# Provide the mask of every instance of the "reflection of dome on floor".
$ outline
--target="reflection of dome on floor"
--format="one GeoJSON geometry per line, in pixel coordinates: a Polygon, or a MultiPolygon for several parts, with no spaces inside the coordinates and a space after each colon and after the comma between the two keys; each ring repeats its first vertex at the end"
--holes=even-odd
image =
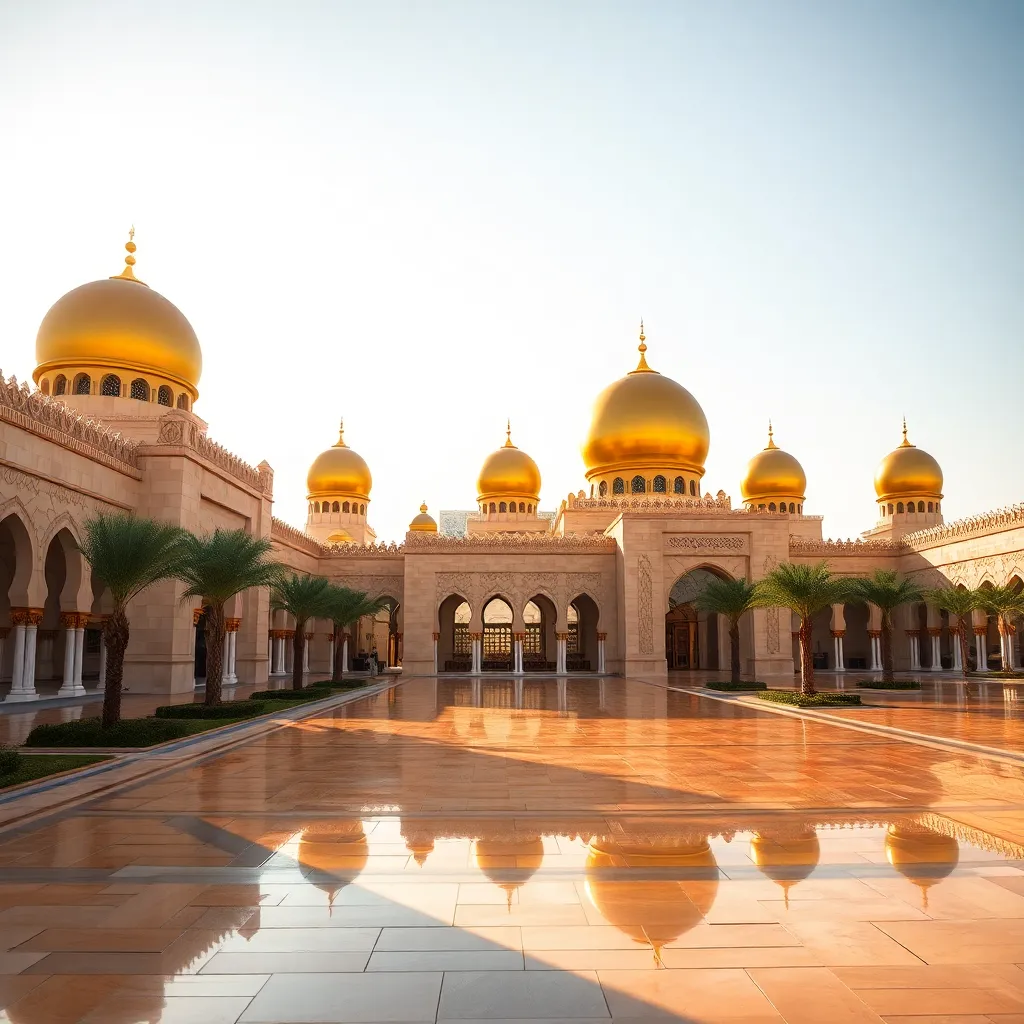
{"type": "Polygon", "coordinates": [[[621,868],[626,865],[639,871],[644,867],[717,868],[714,856],[706,840],[652,845],[623,846],[603,839],[595,839],[590,843],[586,866],[586,892],[591,902],[605,920],[638,943],[652,945],[657,958],[661,947],[702,922],[705,914],[710,911],[717,893],[718,879],[685,883],[674,879],[629,881],[603,877],[604,869],[621,868]]]}
{"type": "Polygon", "coordinates": [[[299,842],[297,858],[302,875],[309,880],[320,874],[330,875],[329,880],[310,882],[328,895],[328,906],[332,905],[337,893],[356,878],[365,867],[369,856],[368,844],[361,819],[314,824],[304,829],[299,842]]]}
{"type": "Polygon", "coordinates": [[[510,907],[513,894],[540,868],[544,854],[543,841],[538,837],[525,836],[518,839],[476,839],[473,845],[473,858],[476,865],[487,878],[506,893],[510,907]],[[515,882],[507,881],[510,872],[514,872],[515,882]]]}
{"type": "Polygon", "coordinates": [[[901,874],[921,890],[923,905],[927,907],[928,889],[942,879],[950,875],[957,865],[959,858],[959,846],[955,838],[920,827],[896,824],[889,826],[885,841],[886,856],[890,864],[901,874]]]}
{"type": "Polygon", "coordinates": [[[808,834],[792,837],[775,837],[763,834],[755,834],[750,841],[750,858],[763,874],[777,883],[783,890],[787,907],[789,898],[789,890],[798,882],[810,876],[819,862],[820,848],[817,834],[813,831],[808,834]]]}

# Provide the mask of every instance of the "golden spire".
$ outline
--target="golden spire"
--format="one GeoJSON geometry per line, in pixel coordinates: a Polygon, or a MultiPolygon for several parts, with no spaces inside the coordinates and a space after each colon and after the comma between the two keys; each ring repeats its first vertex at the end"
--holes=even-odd
{"type": "Polygon", "coordinates": [[[428,510],[428,507],[424,499],[421,505],[419,510],[421,514],[426,514],[428,510]]]}
{"type": "Polygon", "coordinates": [[[136,262],[134,255],[137,248],[133,240],[135,231],[133,224],[129,232],[129,241],[124,245],[128,254],[125,258],[125,267],[119,275],[113,275],[113,279],[119,279],[128,280],[136,283],[145,284],[136,278],[133,269],[136,262]]]}
{"type": "Polygon", "coordinates": [[[339,423],[339,437],[334,447],[347,447],[344,440],[344,420],[341,416],[339,423]]]}
{"type": "Polygon", "coordinates": [[[906,416],[903,417],[902,432],[903,438],[900,447],[915,447],[909,441],[907,435],[907,427],[906,416]]]}
{"type": "Polygon", "coordinates": [[[778,447],[773,440],[773,429],[771,420],[769,418],[768,429],[768,443],[766,446],[765,450],[777,450],[778,447]]]}
{"type": "Polygon", "coordinates": [[[511,442],[510,434],[511,432],[510,423],[510,417],[507,421],[506,436],[506,441],[503,447],[508,448],[513,448],[517,447],[511,442]]]}
{"type": "Polygon", "coordinates": [[[645,354],[647,350],[643,320],[641,318],[639,338],[640,343],[638,349],[640,356],[638,364],[636,368],[632,373],[643,372],[653,372],[646,362],[645,354]]]}

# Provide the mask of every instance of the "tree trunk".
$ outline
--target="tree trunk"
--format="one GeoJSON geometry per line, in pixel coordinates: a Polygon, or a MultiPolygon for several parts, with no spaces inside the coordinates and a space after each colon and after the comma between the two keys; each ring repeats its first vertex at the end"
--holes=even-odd
{"type": "Polygon", "coordinates": [[[967,636],[967,625],[962,616],[959,616],[959,627],[957,637],[958,642],[960,646],[963,678],[965,682],[968,681],[969,675],[969,646],[967,636]]]}
{"type": "Polygon", "coordinates": [[[731,618],[729,633],[731,652],[731,681],[737,684],[741,681],[740,638],[739,622],[738,618],[731,618]]]}
{"type": "Polygon", "coordinates": [[[293,655],[292,684],[293,690],[301,690],[303,685],[303,658],[305,642],[305,620],[300,621],[296,620],[293,641],[293,655]]]}
{"type": "Polygon", "coordinates": [[[335,633],[334,650],[332,668],[332,683],[337,683],[341,681],[342,677],[342,657],[343,643],[341,627],[335,622],[335,633]]]}
{"type": "Polygon", "coordinates": [[[892,635],[892,619],[890,611],[883,609],[881,617],[881,641],[882,671],[883,681],[893,682],[894,678],[894,665],[892,635]]]}
{"type": "Polygon", "coordinates": [[[810,617],[801,617],[801,623],[799,631],[799,639],[801,655],[801,693],[808,696],[815,694],[812,643],[812,635],[813,625],[810,617]]]}
{"type": "Polygon", "coordinates": [[[205,704],[209,706],[219,704],[222,697],[223,667],[223,656],[225,629],[224,604],[213,605],[207,604],[205,608],[206,674],[205,704]]]}
{"type": "Polygon", "coordinates": [[[129,624],[124,608],[116,608],[103,625],[103,640],[107,653],[105,685],[101,724],[102,728],[108,728],[120,722],[124,658],[129,639],[129,624]]]}

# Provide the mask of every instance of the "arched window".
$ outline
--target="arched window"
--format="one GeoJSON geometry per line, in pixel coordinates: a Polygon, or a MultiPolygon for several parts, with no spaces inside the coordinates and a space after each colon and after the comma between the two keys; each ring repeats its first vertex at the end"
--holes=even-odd
{"type": "Polygon", "coordinates": [[[527,513],[532,514],[533,510],[533,508],[532,503],[528,503],[527,506],[527,513]]]}
{"type": "Polygon", "coordinates": [[[494,513],[496,512],[496,506],[495,502],[490,502],[489,508],[489,512],[493,514],[494,513]]]}
{"type": "Polygon", "coordinates": [[[148,383],[143,378],[136,378],[131,382],[130,389],[130,397],[135,400],[146,401],[148,402],[150,397],[150,391],[148,383]]]}
{"type": "Polygon", "coordinates": [[[677,476],[674,481],[673,489],[675,494],[685,494],[685,481],[683,477],[677,476]]]}
{"type": "Polygon", "coordinates": [[[508,501],[508,508],[509,512],[514,513],[516,512],[517,506],[516,502],[513,500],[508,501]]]}
{"type": "Polygon", "coordinates": [[[635,494],[638,493],[646,493],[646,479],[641,475],[636,475],[632,478],[631,485],[631,492],[635,494]]]}
{"type": "Polygon", "coordinates": [[[764,503],[761,503],[757,505],[758,509],[759,510],[765,510],[766,507],[764,503]]]}
{"type": "Polygon", "coordinates": [[[347,513],[350,512],[350,504],[347,500],[346,502],[341,503],[339,511],[347,513]]]}
{"type": "Polygon", "coordinates": [[[798,504],[797,506],[797,510],[798,514],[802,514],[802,504],[798,504]]]}
{"type": "Polygon", "coordinates": [[[940,503],[936,501],[935,506],[935,511],[936,513],[940,512],[940,503]]]}
{"type": "Polygon", "coordinates": [[[526,505],[524,502],[520,502],[519,505],[519,512],[521,513],[525,513],[526,511],[526,505]]]}
{"type": "Polygon", "coordinates": [[[111,397],[120,397],[121,393],[121,382],[119,377],[113,374],[109,374],[103,377],[101,384],[101,395],[111,397]]]}
{"type": "Polygon", "coordinates": [[[507,503],[503,501],[499,503],[499,512],[503,513],[507,512],[507,503]]]}
{"type": "Polygon", "coordinates": [[[188,411],[189,407],[189,399],[187,393],[181,393],[178,397],[176,404],[177,408],[188,411]]]}
{"type": "Polygon", "coordinates": [[[320,513],[320,502],[313,502],[310,506],[310,512],[320,513]]]}
{"type": "Polygon", "coordinates": [[[931,500],[927,504],[927,511],[930,513],[934,511],[934,504],[931,500]]]}
{"type": "Polygon", "coordinates": [[[888,503],[888,515],[893,515],[894,511],[894,507],[892,503],[888,503]]]}
{"type": "Polygon", "coordinates": [[[775,502],[770,502],[768,506],[768,510],[772,512],[776,512],[776,506],[775,502]]]}
{"type": "Polygon", "coordinates": [[[75,378],[74,387],[74,395],[89,395],[91,392],[91,379],[89,374],[81,373],[75,378]]]}
{"type": "Polygon", "coordinates": [[[795,507],[795,503],[790,502],[792,503],[789,503],[789,511],[791,514],[795,513],[796,508],[795,507]]]}
{"type": "Polygon", "coordinates": [[[364,503],[360,503],[359,508],[359,515],[364,516],[366,512],[366,507],[364,503]]]}
{"type": "Polygon", "coordinates": [[[696,480],[691,479],[689,483],[689,490],[690,496],[696,496],[696,480]]]}
{"type": "Polygon", "coordinates": [[[67,379],[62,373],[55,378],[53,393],[56,396],[61,396],[66,393],[67,385],[67,379]]]}
{"type": "Polygon", "coordinates": [[[925,504],[923,501],[919,501],[918,504],[918,512],[923,513],[925,510],[925,504]]]}
{"type": "Polygon", "coordinates": [[[667,493],[666,477],[659,475],[653,479],[653,491],[656,493],[667,493]]]}
{"type": "Polygon", "coordinates": [[[624,494],[624,480],[620,477],[616,477],[613,482],[613,494],[624,494]]]}
{"type": "Polygon", "coordinates": [[[44,378],[40,386],[41,393],[45,395],[50,395],[50,383],[48,378],[44,378]]]}
{"type": "Polygon", "coordinates": [[[157,404],[168,407],[172,406],[173,402],[173,393],[170,387],[165,384],[158,389],[157,404]]]}
{"type": "Polygon", "coordinates": [[[607,496],[607,481],[602,480],[599,485],[598,493],[600,498],[603,498],[607,496]]]}
{"type": "Polygon", "coordinates": [[[897,505],[896,511],[900,514],[904,513],[905,509],[903,502],[898,502],[897,505]]]}
{"type": "Polygon", "coordinates": [[[339,502],[336,501],[330,506],[330,510],[334,512],[341,512],[341,506],[339,502]]]}

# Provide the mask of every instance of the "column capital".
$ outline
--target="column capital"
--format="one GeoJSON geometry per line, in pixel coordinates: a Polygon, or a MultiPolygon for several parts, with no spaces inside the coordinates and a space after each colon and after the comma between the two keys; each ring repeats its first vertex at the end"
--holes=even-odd
{"type": "Polygon", "coordinates": [[[230,617],[225,619],[225,628],[226,632],[236,632],[239,630],[241,622],[241,618],[235,617],[230,617]]]}
{"type": "Polygon", "coordinates": [[[475,641],[478,640],[482,640],[483,636],[483,632],[471,632],[469,635],[471,639],[475,641]]]}
{"type": "Polygon", "coordinates": [[[597,639],[600,641],[605,641],[607,638],[607,632],[597,632],[597,639]]]}
{"type": "Polygon", "coordinates": [[[526,632],[513,632],[513,638],[515,641],[522,642],[526,636],[526,632]]]}
{"type": "Polygon", "coordinates": [[[840,639],[845,636],[845,629],[840,630],[831,630],[831,634],[833,638],[840,639]]]}
{"type": "Polygon", "coordinates": [[[918,637],[922,634],[920,629],[908,629],[904,631],[908,637],[918,637]]]}
{"type": "Polygon", "coordinates": [[[973,628],[975,636],[986,636],[988,631],[987,625],[975,625],[973,628]]]}
{"type": "Polygon", "coordinates": [[[556,636],[559,640],[563,640],[568,638],[569,634],[568,632],[556,632],[556,636]]]}
{"type": "Polygon", "coordinates": [[[434,641],[438,641],[439,640],[441,635],[440,632],[433,632],[432,636],[434,641]]]}
{"type": "Polygon", "coordinates": [[[941,627],[927,627],[927,633],[929,637],[940,637],[942,632],[941,627]]]}
{"type": "Polygon", "coordinates": [[[201,608],[193,608],[193,627],[198,626],[203,613],[203,609],[201,608]]]}
{"type": "Polygon", "coordinates": [[[304,632],[304,636],[307,641],[312,641],[315,637],[315,632],[304,632]]]}
{"type": "Polygon", "coordinates": [[[335,632],[329,632],[324,634],[324,638],[329,642],[335,642],[335,632]]]}
{"type": "Polygon", "coordinates": [[[867,630],[869,637],[874,638],[880,638],[882,634],[882,630],[872,630],[867,630]]]}

